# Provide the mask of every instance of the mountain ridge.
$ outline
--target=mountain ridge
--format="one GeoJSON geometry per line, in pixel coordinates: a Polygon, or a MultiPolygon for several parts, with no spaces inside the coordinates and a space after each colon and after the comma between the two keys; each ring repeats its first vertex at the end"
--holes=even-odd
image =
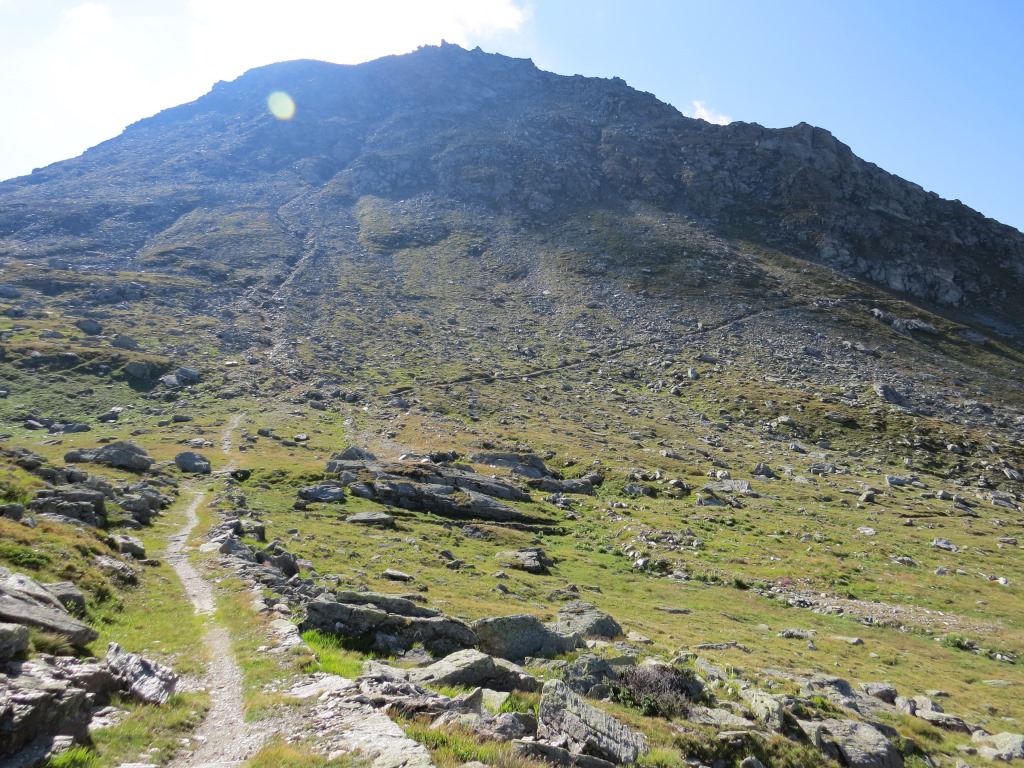
{"type": "MultiPolygon", "coordinates": [[[[0,186],[0,568],[3,600],[44,600],[68,624],[47,588],[62,594],[101,639],[68,650],[52,637],[19,627],[0,648],[0,712],[10,685],[68,695],[74,721],[63,725],[102,768],[127,763],[224,759],[303,768],[359,764],[341,752],[455,768],[471,757],[495,766],[632,762],[641,768],[864,765],[914,768],[1020,758],[1021,681],[1024,514],[1024,399],[1019,234],[881,171],[820,128],[713,127],[619,82],[544,74],[528,62],[446,46],[348,68],[305,61],[256,70],[196,101],[145,120],[81,157],[0,186]],[[86,693],[59,674],[102,674],[91,659],[108,640],[204,683],[156,708],[129,701],[91,738],[86,693]],[[297,101],[294,120],[273,119],[265,99],[281,88],[297,101]],[[591,730],[560,738],[571,711],[591,730]],[[380,707],[414,715],[392,723],[380,707]],[[490,713],[498,689],[515,692],[490,713]]],[[[21,747],[8,739],[0,727],[0,757],[21,747]]],[[[17,716],[65,711],[42,704],[17,716]]]]}
{"type": "MultiPolygon", "coordinates": [[[[121,151],[143,143],[146,157],[162,157],[161,142],[193,147],[157,169],[129,163],[139,188],[177,183],[179,199],[195,188],[275,173],[281,188],[279,200],[304,194],[409,196],[431,188],[444,197],[537,219],[588,206],[615,206],[642,199],[660,211],[690,215],[725,237],[734,233],[799,253],[801,257],[916,298],[954,307],[983,303],[1015,327],[1020,321],[1010,288],[1024,280],[1024,235],[862,161],[827,131],[804,124],[777,130],[741,122],[719,127],[689,117],[620,81],[546,74],[528,62],[445,45],[362,65],[332,65],[307,60],[258,68],[194,101],[134,124],[120,137],[100,145],[66,167],[100,185],[121,151]],[[293,121],[275,121],[267,112],[264,100],[272,89],[292,91],[299,106],[293,121]],[[224,107],[242,110],[225,124],[224,107]],[[479,154],[481,141],[490,143],[485,156],[479,154]]],[[[47,179],[59,165],[0,186],[9,201],[37,187],[52,195],[47,179]]],[[[9,248],[20,227],[7,216],[0,226],[9,248]]]]}

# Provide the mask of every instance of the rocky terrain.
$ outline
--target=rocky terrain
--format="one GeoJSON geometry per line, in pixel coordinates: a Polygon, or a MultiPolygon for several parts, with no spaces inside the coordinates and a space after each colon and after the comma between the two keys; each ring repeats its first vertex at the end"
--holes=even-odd
{"type": "Polygon", "coordinates": [[[79,157],[0,186],[0,765],[503,766],[962,766],[1024,759],[1020,664],[1024,459],[1024,235],[870,165],[820,127],[710,126],[618,81],[556,76],[517,60],[446,45],[350,68],[302,60],[255,70],[196,101],[153,116],[79,157]],[[294,120],[274,120],[265,99],[284,89],[297,104],[294,120]]]}

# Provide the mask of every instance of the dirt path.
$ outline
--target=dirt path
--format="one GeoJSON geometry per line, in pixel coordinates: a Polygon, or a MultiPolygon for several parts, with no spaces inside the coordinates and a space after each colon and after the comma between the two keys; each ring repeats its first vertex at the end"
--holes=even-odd
{"type": "MultiPolygon", "coordinates": [[[[253,756],[263,743],[265,731],[258,731],[244,720],[241,671],[233,655],[229,633],[226,628],[211,621],[203,640],[210,662],[201,684],[211,694],[211,709],[193,738],[199,745],[194,751],[180,755],[169,764],[169,768],[187,768],[220,767],[238,765],[253,756]]],[[[167,555],[198,615],[212,615],[214,611],[214,595],[210,586],[189,561],[184,547],[198,522],[198,510],[208,497],[205,493],[194,492],[194,497],[186,511],[187,518],[184,526],[171,537],[167,555]]],[[[221,449],[230,457],[226,469],[234,467],[230,458],[232,433],[236,430],[242,418],[241,414],[234,417],[221,435],[221,449]]]]}

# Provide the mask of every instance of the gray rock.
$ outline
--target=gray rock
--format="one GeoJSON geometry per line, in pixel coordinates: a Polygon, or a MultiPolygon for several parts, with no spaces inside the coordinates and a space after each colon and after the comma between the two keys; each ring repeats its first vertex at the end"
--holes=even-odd
{"type": "Polygon", "coordinates": [[[334,459],[344,461],[373,462],[378,458],[368,450],[354,446],[350,446],[340,453],[331,457],[334,459]]]}
{"type": "Polygon", "coordinates": [[[146,471],[153,465],[153,459],[149,457],[145,449],[133,443],[125,441],[118,441],[107,445],[95,451],[94,457],[88,460],[109,465],[114,467],[136,471],[146,471]]]}
{"type": "Polygon", "coordinates": [[[140,539],[129,535],[119,534],[111,537],[112,541],[120,553],[130,555],[137,559],[146,559],[146,554],[144,544],[140,539]]]}
{"type": "Polygon", "coordinates": [[[181,471],[186,473],[207,474],[211,473],[211,463],[205,456],[199,453],[191,451],[186,451],[176,455],[174,460],[177,468],[181,471]]]}
{"type": "Polygon", "coordinates": [[[436,685],[478,687],[483,686],[492,691],[535,690],[539,687],[539,682],[516,665],[502,659],[496,659],[475,649],[467,649],[452,654],[426,667],[408,670],[408,679],[412,682],[419,684],[431,683],[436,685]]]}
{"type": "Polygon", "coordinates": [[[965,721],[958,717],[941,711],[942,710],[924,709],[918,707],[914,713],[915,716],[943,729],[963,733],[971,733],[972,729],[967,725],[965,721]]]}
{"type": "Polygon", "coordinates": [[[4,662],[27,652],[29,644],[29,633],[26,626],[18,624],[0,623],[0,662],[4,662]]]}
{"type": "Polygon", "coordinates": [[[21,292],[17,287],[10,284],[5,283],[0,285],[0,298],[7,299],[15,299],[20,298],[21,292]]]}
{"type": "Polygon", "coordinates": [[[623,635],[623,630],[617,621],[608,614],[599,610],[591,604],[577,600],[569,603],[559,608],[557,621],[549,625],[554,631],[564,634],[578,633],[585,637],[591,638],[614,639],[623,635]]]}
{"type": "Polygon", "coordinates": [[[956,553],[960,552],[960,548],[947,539],[941,537],[937,537],[932,540],[931,547],[937,548],[956,553]]]}
{"type": "Polygon", "coordinates": [[[67,582],[59,582],[41,585],[44,589],[52,595],[72,614],[79,615],[85,611],[86,605],[86,599],[84,593],[73,583],[69,581],[67,582]]]}
{"type": "Polygon", "coordinates": [[[82,648],[97,638],[98,634],[94,629],[71,616],[59,602],[41,586],[26,577],[20,577],[27,583],[22,589],[8,577],[0,587],[0,621],[36,627],[63,636],[75,647],[82,648]]]}
{"type": "Polygon", "coordinates": [[[896,687],[892,683],[886,682],[870,682],[861,684],[861,690],[868,695],[878,699],[888,704],[895,705],[898,694],[896,687]]]}
{"type": "Polygon", "coordinates": [[[116,334],[111,342],[111,346],[119,349],[130,350],[136,350],[140,349],[139,343],[134,339],[128,336],[120,334],[116,334]]]}
{"type": "Polygon", "coordinates": [[[387,513],[381,512],[363,512],[350,515],[345,518],[346,522],[360,525],[391,528],[395,527],[395,518],[387,513]]]}
{"type": "Polygon", "coordinates": [[[903,760],[898,751],[878,728],[868,723],[846,720],[827,719],[813,722],[799,721],[800,726],[808,736],[816,747],[835,757],[840,763],[851,768],[903,768],[903,760]]]}
{"type": "Polygon", "coordinates": [[[102,327],[100,323],[92,319],[84,318],[75,322],[75,326],[84,333],[91,336],[100,335],[102,332],[102,327]]]}
{"type": "Polygon", "coordinates": [[[537,548],[529,548],[520,550],[499,552],[495,556],[502,566],[535,574],[548,574],[548,568],[553,565],[554,561],[547,557],[543,549],[537,548]]]}
{"type": "Polygon", "coordinates": [[[184,366],[178,368],[174,373],[174,375],[182,385],[186,385],[197,384],[201,381],[201,377],[199,371],[193,368],[184,366]]]}
{"type": "Polygon", "coordinates": [[[618,673],[608,661],[593,654],[582,654],[576,659],[565,665],[561,672],[562,681],[574,692],[587,697],[595,687],[603,688],[607,686],[608,681],[618,679],[618,673]]]}
{"type": "Polygon", "coordinates": [[[312,629],[355,639],[371,649],[384,653],[397,653],[406,651],[419,642],[431,655],[442,656],[477,645],[477,636],[468,626],[454,619],[414,606],[414,610],[401,613],[384,611],[381,606],[398,608],[394,603],[378,600],[381,605],[370,603],[345,603],[346,595],[338,594],[335,601],[320,599],[311,600],[305,607],[305,617],[299,626],[302,631],[312,629]]]}
{"type": "Polygon", "coordinates": [[[154,377],[154,372],[151,366],[147,363],[140,361],[130,361],[124,366],[123,371],[126,376],[130,378],[143,383],[147,383],[152,381],[154,377]]]}
{"type": "Polygon", "coordinates": [[[542,690],[538,722],[538,736],[558,745],[564,744],[572,752],[596,756],[617,764],[633,762],[648,751],[645,737],[629,728],[619,721],[591,705],[574,693],[561,680],[548,680],[542,690]]]}
{"type": "Polygon", "coordinates": [[[574,768],[614,768],[614,763],[592,756],[573,753],[566,749],[542,742],[521,740],[512,741],[514,751],[519,755],[553,765],[574,768]]]}
{"type": "Polygon", "coordinates": [[[298,494],[301,499],[314,502],[344,502],[345,498],[345,493],[344,486],[334,483],[322,483],[314,486],[306,486],[299,489],[298,494]]]}
{"type": "Polygon", "coordinates": [[[785,710],[781,702],[773,696],[763,691],[753,688],[742,688],[740,693],[754,717],[774,732],[781,732],[785,723],[785,710]]]}
{"type": "Polygon", "coordinates": [[[821,675],[813,677],[805,681],[801,690],[801,695],[809,696],[822,695],[837,705],[856,712],[860,712],[858,695],[847,680],[837,677],[821,675]]]}
{"type": "Polygon", "coordinates": [[[971,739],[979,745],[978,754],[987,760],[1010,762],[1014,760],[1024,760],[1024,735],[1006,732],[1002,732],[994,735],[987,734],[982,731],[975,731],[971,739]]]}
{"type": "Polygon", "coordinates": [[[3,714],[3,726],[0,730],[0,762],[5,766],[43,765],[50,746],[55,738],[62,736],[81,743],[87,736],[92,704],[85,689],[77,685],[46,659],[38,659],[9,665],[0,679],[0,710],[3,714]],[[41,744],[42,748],[36,755],[29,755],[29,747],[41,744]]]}
{"type": "Polygon", "coordinates": [[[174,693],[178,677],[171,669],[160,664],[146,659],[136,654],[127,653],[116,643],[109,643],[105,664],[122,688],[137,700],[152,704],[163,704],[174,693]]]}
{"type": "Polygon", "coordinates": [[[472,623],[471,627],[478,637],[477,647],[490,655],[514,661],[531,656],[546,657],[570,651],[586,645],[581,636],[577,634],[564,634],[553,631],[534,616],[525,613],[511,616],[484,618],[472,623]]]}

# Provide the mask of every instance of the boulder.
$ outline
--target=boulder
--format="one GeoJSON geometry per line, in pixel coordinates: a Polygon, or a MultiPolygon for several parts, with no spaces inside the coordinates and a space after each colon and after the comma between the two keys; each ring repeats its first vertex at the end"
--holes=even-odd
{"type": "Polygon", "coordinates": [[[892,683],[886,682],[869,682],[860,684],[861,690],[866,694],[891,705],[895,705],[898,692],[896,688],[892,683]]]}
{"type": "Polygon", "coordinates": [[[560,634],[546,626],[534,616],[527,614],[518,614],[509,616],[485,618],[472,623],[471,627],[478,637],[477,648],[491,655],[514,661],[523,659],[529,656],[547,657],[584,647],[585,643],[579,634],[560,634]]]}
{"type": "Polygon", "coordinates": [[[614,768],[614,763],[592,756],[573,753],[566,749],[549,744],[530,740],[513,740],[512,745],[514,750],[518,755],[552,765],[570,768],[614,768]]]}
{"type": "MultiPolygon", "coordinates": [[[[312,629],[349,638],[371,650],[389,654],[404,652],[419,642],[432,655],[441,656],[475,646],[478,640],[473,631],[461,622],[417,606],[415,611],[389,612],[371,603],[346,603],[344,594],[338,594],[337,602],[319,598],[306,603],[305,616],[299,627],[303,631],[312,629]]],[[[383,606],[396,607],[394,603],[389,604],[382,600],[383,606]]]]}
{"type": "Polygon", "coordinates": [[[0,662],[5,662],[27,652],[29,644],[29,633],[27,627],[19,624],[0,623],[0,662]]]}
{"type": "Polygon", "coordinates": [[[964,720],[956,716],[940,711],[928,709],[917,708],[913,715],[943,729],[963,733],[971,733],[972,729],[964,720]]]}
{"type": "Polygon", "coordinates": [[[544,550],[537,548],[529,548],[520,550],[499,552],[495,556],[502,566],[535,574],[547,574],[549,567],[553,565],[554,561],[546,556],[544,550]]]}
{"type": "Polygon", "coordinates": [[[376,461],[377,457],[372,453],[366,449],[353,446],[349,446],[338,454],[332,456],[332,459],[344,461],[371,462],[376,461]]]}
{"type": "Polygon", "coordinates": [[[609,680],[616,680],[618,676],[617,672],[608,661],[593,654],[581,654],[577,659],[568,663],[562,670],[562,679],[572,691],[584,696],[595,695],[599,692],[604,693],[609,680]]]}
{"type": "Polygon", "coordinates": [[[76,648],[83,648],[98,637],[98,633],[92,628],[71,616],[60,602],[38,584],[27,577],[20,576],[23,586],[9,577],[0,585],[0,621],[31,626],[63,636],[76,648]]]}
{"type": "Polygon", "coordinates": [[[366,526],[392,528],[395,527],[395,518],[387,513],[381,512],[363,512],[350,515],[345,518],[346,522],[366,526]]]}
{"type": "Polygon", "coordinates": [[[496,659],[475,649],[467,649],[452,654],[426,667],[409,670],[407,679],[420,685],[431,683],[435,685],[476,687],[481,685],[493,691],[536,690],[539,686],[538,681],[519,667],[503,659],[496,659]]]}
{"type": "Polygon", "coordinates": [[[1005,732],[992,735],[987,734],[982,731],[975,731],[971,739],[978,744],[978,754],[982,757],[989,760],[1009,762],[1015,760],[1024,760],[1024,735],[1005,732]]]}
{"type": "Polygon", "coordinates": [[[98,463],[107,464],[113,467],[142,472],[147,470],[153,465],[153,459],[149,457],[145,449],[133,443],[125,441],[118,441],[107,445],[95,451],[94,457],[90,460],[98,463]]]}
{"type": "Polygon", "coordinates": [[[821,721],[798,721],[801,728],[807,735],[815,746],[831,756],[843,765],[853,768],[903,768],[903,760],[899,752],[878,728],[871,724],[849,720],[826,719],[821,721]]]}
{"type": "Polygon", "coordinates": [[[135,537],[124,534],[119,534],[111,537],[111,540],[121,554],[126,554],[137,559],[146,559],[145,547],[142,541],[135,537]]]}
{"type": "Polygon", "coordinates": [[[201,380],[200,372],[194,368],[182,366],[177,369],[173,374],[182,385],[187,385],[198,384],[201,380]]]}
{"type": "Polygon", "coordinates": [[[569,603],[559,608],[557,621],[549,625],[554,631],[565,634],[576,633],[589,638],[613,639],[623,635],[623,630],[617,621],[608,614],[601,611],[591,604],[577,600],[569,603]]]}
{"type": "Polygon", "coordinates": [[[211,463],[206,457],[199,453],[190,451],[186,451],[175,455],[175,465],[181,471],[186,473],[207,474],[211,473],[211,463]]]}
{"type": "Polygon", "coordinates": [[[109,643],[105,664],[123,690],[141,702],[153,704],[163,704],[174,692],[178,677],[171,669],[160,664],[146,659],[137,654],[127,653],[116,643],[109,643]]]}
{"type": "Polygon", "coordinates": [[[344,502],[345,498],[345,491],[342,485],[334,483],[323,483],[312,486],[306,486],[299,489],[298,496],[305,501],[320,502],[344,502]]]}
{"type": "Polygon", "coordinates": [[[102,327],[100,323],[92,319],[84,318],[75,322],[76,327],[85,334],[91,336],[100,335],[102,332],[102,327]]]}
{"type": "Polygon", "coordinates": [[[86,690],[78,686],[45,660],[39,659],[9,665],[0,676],[0,725],[0,762],[4,765],[42,765],[49,746],[59,737],[66,737],[75,742],[83,743],[87,736],[92,706],[86,690]],[[35,760],[24,761],[23,749],[30,746],[41,745],[41,749],[35,760]],[[12,760],[3,759],[17,756],[12,760]]]}
{"type": "Polygon", "coordinates": [[[543,685],[538,720],[538,737],[551,742],[558,746],[566,746],[570,752],[595,756],[616,764],[633,762],[648,751],[645,737],[614,718],[589,704],[573,692],[561,680],[549,680],[543,685]]]}
{"type": "Polygon", "coordinates": [[[85,595],[72,581],[43,584],[41,586],[52,595],[72,614],[79,615],[85,611],[86,605],[86,600],[85,595]]]}
{"type": "Polygon", "coordinates": [[[126,376],[139,382],[147,383],[153,380],[154,376],[154,372],[151,366],[147,363],[133,360],[124,365],[123,371],[126,376]]]}

